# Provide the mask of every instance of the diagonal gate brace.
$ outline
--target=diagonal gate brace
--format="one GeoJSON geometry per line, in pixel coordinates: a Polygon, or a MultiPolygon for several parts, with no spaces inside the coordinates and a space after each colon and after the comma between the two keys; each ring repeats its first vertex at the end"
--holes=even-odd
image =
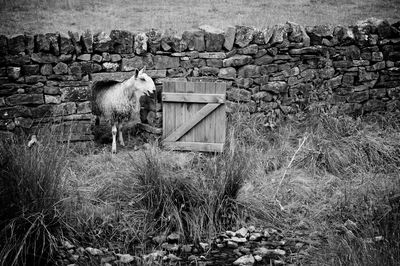
{"type": "Polygon", "coordinates": [[[219,103],[210,103],[206,105],[201,109],[189,120],[184,123],[180,126],[168,136],[163,140],[166,142],[171,142],[176,141],[179,139],[203,119],[216,109],[222,104],[219,103]]]}

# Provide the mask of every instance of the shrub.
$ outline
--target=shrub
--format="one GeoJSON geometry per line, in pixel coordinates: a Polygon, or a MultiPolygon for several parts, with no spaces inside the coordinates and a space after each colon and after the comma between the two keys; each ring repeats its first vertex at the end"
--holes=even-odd
{"type": "Polygon", "coordinates": [[[0,146],[1,161],[0,180],[0,265],[46,265],[52,262],[56,251],[57,235],[63,224],[63,216],[60,204],[62,197],[62,179],[63,171],[66,161],[66,147],[56,142],[55,138],[48,135],[41,143],[30,148],[21,140],[1,141],[0,146]]]}

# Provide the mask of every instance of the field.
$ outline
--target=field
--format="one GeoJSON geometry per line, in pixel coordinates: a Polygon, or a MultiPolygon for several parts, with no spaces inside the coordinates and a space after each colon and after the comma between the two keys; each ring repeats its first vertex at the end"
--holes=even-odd
{"type": "MultiPolygon", "coordinates": [[[[279,124],[274,131],[238,114],[231,115],[225,152],[221,154],[205,154],[161,150],[155,142],[137,151],[123,150],[116,155],[110,155],[109,146],[88,146],[80,152],[75,148],[55,143],[55,136],[42,139],[41,144],[29,150],[23,142],[1,143],[0,162],[2,169],[0,173],[1,202],[0,265],[21,265],[29,259],[43,266],[49,257],[53,266],[62,239],[83,247],[105,248],[136,255],[138,265],[160,265],[143,262],[144,255],[161,248],[151,240],[177,231],[181,236],[180,243],[211,243],[218,233],[250,226],[257,228],[275,228],[283,235],[309,243],[300,254],[290,247],[283,247],[289,255],[281,259],[297,265],[396,265],[400,260],[399,200],[400,196],[400,119],[398,114],[378,114],[356,119],[318,110],[299,121],[289,121],[279,124]]],[[[98,265],[100,260],[95,257],[78,265],[98,265]]]]}
{"type": "Polygon", "coordinates": [[[81,32],[87,29],[107,32],[113,29],[123,29],[133,31],[141,31],[155,28],[163,30],[172,29],[180,32],[206,24],[222,28],[231,25],[247,25],[259,28],[280,23],[291,21],[305,25],[334,24],[350,25],[355,23],[359,20],[374,17],[387,19],[391,22],[398,21],[400,17],[400,0],[285,0],[279,1],[267,0],[256,0],[252,1],[240,0],[206,0],[202,1],[192,0],[114,0],[90,0],[86,1],[80,0],[0,0],[0,34],[14,34],[26,32],[36,33],[77,31],[81,32]]]}

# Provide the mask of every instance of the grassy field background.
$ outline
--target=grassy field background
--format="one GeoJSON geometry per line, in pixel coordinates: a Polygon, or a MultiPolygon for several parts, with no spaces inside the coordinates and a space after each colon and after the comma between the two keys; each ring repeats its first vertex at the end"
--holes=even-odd
{"type": "Polygon", "coordinates": [[[400,20],[400,0],[254,0],[250,1],[244,0],[137,0],[30,0],[0,0],[0,34],[14,34],[26,32],[40,33],[62,31],[83,31],[87,29],[94,31],[109,31],[113,29],[123,29],[133,31],[155,28],[163,30],[171,28],[179,32],[206,24],[222,28],[231,25],[247,25],[260,28],[270,25],[291,21],[306,25],[331,24],[353,24],[359,20],[374,17],[387,19],[391,22],[400,20]]]}

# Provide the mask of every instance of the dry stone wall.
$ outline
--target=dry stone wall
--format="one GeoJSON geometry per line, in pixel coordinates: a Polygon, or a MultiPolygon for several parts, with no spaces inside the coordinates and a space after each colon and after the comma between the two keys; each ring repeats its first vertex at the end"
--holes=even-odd
{"type": "Polygon", "coordinates": [[[354,26],[329,26],[325,25],[306,27],[290,22],[260,30],[245,26],[229,27],[223,31],[209,26],[203,26],[198,30],[186,31],[181,35],[153,30],[135,33],[114,29],[109,35],[103,32],[92,34],[89,30],[82,34],[74,33],[21,34],[13,36],[0,35],[0,133],[5,134],[24,132],[34,132],[40,126],[48,126],[71,131],[73,140],[89,140],[93,138],[92,129],[94,118],[91,112],[91,82],[101,79],[111,79],[122,80],[130,76],[133,69],[146,66],[148,74],[155,80],[158,90],[157,100],[147,98],[143,99],[142,121],[150,125],[147,129],[155,133],[160,133],[162,118],[160,95],[163,81],[167,79],[190,81],[222,81],[227,83],[228,111],[238,110],[269,123],[298,113],[314,103],[326,103],[345,113],[363,113],[383,110],[398,111],[400,106],[400,22],[391,24],[384,20],[369,19],[354,26]]]}

